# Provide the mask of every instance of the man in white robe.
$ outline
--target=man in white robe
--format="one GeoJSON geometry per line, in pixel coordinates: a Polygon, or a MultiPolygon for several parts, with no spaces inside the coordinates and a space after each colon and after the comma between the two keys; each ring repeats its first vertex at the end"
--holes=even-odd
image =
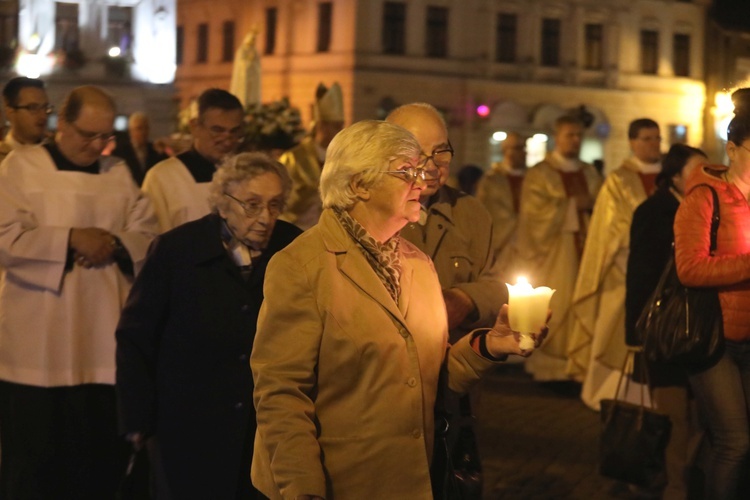
{"type": "Polygon", "coordinates": [[[243,121],[244,115],[242,104],[235,96],[223,90],[214,88],[205,91],[198,97],[198,116],[190,121],[191,133],[193,137],[192,148],[188,151],[158,163],[146,173],[142,188],[152,201],[158,218],[161,232],[165,232],[186,222],[196,220],[210,213],[208,198],[208,189],[217,165],[228,155],[234,153],[244,137],[243,121]]]}
{"type": "Polygon", "coordinates": [[[614,397],[619,376],[627,351],[625,340],[625,283],[630,241],[630,227],[634,211],[654,191],[656,175],[661,171],[660,130],[656,122],[646,117],[632,121],[629,128],[629,139],[632,155],[606,178],[596,202],[573,296],[572,308],[574,325],[568,348],[568,373],[583,384],[581,398],[589,407],[598,410],[601,399],[614,397]]]}
{"type": "Polygon", "coordinates": [[[5,271],[0,281],[0,438],[3,452],[0,467],[0,497],[18,498],[113,498],[127,458],[127,449],[117,434],[115,395],[115,329],[132,281],[158,228],[149,200],[139,191],[123,161],[99,156],[113,134],[115,108],[113,99],[96,86],[74,88],[60,110],[58,130],[53,143],[14,150],[0,166],[0,262],[5,271]]]}

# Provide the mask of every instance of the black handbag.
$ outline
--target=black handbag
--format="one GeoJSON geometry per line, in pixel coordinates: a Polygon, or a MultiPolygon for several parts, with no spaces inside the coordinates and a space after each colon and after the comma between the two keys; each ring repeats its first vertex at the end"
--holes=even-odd
{"type": "Polygon", "coordinates": [[[447,386],[447,372],[443,366],[440,375],[435,406],[435,437],[433,457],[430,472],[434,500],[480,500],[482,496],[482,474],[475,434],[471,422],[473,420],[468,395],[463,396],[460,401],[461,422],[458,439],[451,452],[448,441],[448,432],[450,427],[451,415],[447,408],[445,400],[447,386]]]}
{"type": "MultiPolygon", "coordinates": [[[[605,399],[601,401],[601,415],[602,430],[600,438],[599,459],[599,471],[601,475],[636,485],[648,489],[657,489],[666,485],[665,450],[668,443],[671,429],[671,422],[668,416],[659,413],[650,408],[646,408],[644,402],[644,384],[641,385],[641,401],[639,405],[618,400],[622,379],[626,377],[625,393],[627,394],[630,378],[626,375],[628,362],[633,359],[632,350],[626,358],[618,384],[614,399],[605,399]]],[[[647,381],[648,373],[643,374],[647,381]]],[[[642,370],[646,371],[642,364],[642,370]]]]}
{"type": "MultiPolygon", "coordinates": [[[[723,351],[723,318],[716,288],[693,288],[682,285],[677,275],[675,260],[673,254],[663,271],[656,288],[649,299],[636,324],[636,332],[642,340],[646,359],[651,362],[664,362],[683,365],[687,367],[699,367],[718,358],[723,351]]],[[[717,233],[720,219],[718,196],[713,187],[703,184],[710,189],[713,197],[713,213],[711,223],[710,250],[711,255],[715,253],[717,233]]]]}

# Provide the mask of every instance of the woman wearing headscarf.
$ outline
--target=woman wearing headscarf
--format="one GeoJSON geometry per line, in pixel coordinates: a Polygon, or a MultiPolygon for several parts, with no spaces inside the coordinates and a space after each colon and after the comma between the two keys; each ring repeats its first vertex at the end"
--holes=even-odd
{"type": "MultiPolygon", "coordinates": [[[[429,464],[433,446],[434,408],[441,366],[445,367],[449,388],[461,394],[508,354],[529,354],[519,348],[519,338],[507,326],[507,306],[491,331],[472,332],[448,348],[447,314],[438,279],[430,259],[397,234],[406,223],[418,221],[426,173],[419,165],[420,146],[411,134],[399,126],[379,121],[362,121],[339,132],[329,146],[320,186],[324,209],[319,223],[274,257],[268,267],[263,308],[251,360],[258,425],[252,476],[254,486],[271,499],[343,498],[391,498],[432,499],[429,464]]],[[[545,335],[536,335],[537,344],[545,335]]]]}

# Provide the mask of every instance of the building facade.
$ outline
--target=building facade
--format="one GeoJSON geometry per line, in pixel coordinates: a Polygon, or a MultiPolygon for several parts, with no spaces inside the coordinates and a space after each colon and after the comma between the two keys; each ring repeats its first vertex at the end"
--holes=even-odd
{"type": "Polygon", "coordinates": [[[153,135],[167,135],[174,130],[177,108],[174,96],[175,52],[176,48],[175,23],[176,7],[175,0],[67,0],[60,2],[49,0],[1,0],[0,5],[0,64],[5,79],[18,75],[40,78],[46,81],[51,102],[57,105],[73,87],[85,84],[94,84],[104,87],[115,97],[121,117],[117,124],[121,129],[127,121],[122,118],[138,110],[150,114],[153,135]]]}
{"type": "Polygon", "coordinates": [[[226,0],[220,3],[207,0],[178,0],[176,89],[183,104],[209,86],[228,88],[235,40],[240,40],[251,28],[259,31],[256,45],[261,58],[263,102],[288,96],[308,119],[317,83],[338,81],[343,87],[348,121],[381,117],[397,104],[425,100],[445,112],[459,165],[472,162],[486,167],[499,158],[499,141],[503,132],[516,131],[534,138],[528,143],[531,164],[550,147],[551,124],[562,113],[583,106],[594,122],[588,130],[582,155],[586,160],[603,159],[608,170],[615,167],[629,154],[626,129],[631,120],[647,115],[662,125],[665,150],[672,141],[701,146],[704,138],[704,52],[707,0],[401,0],[226,0]]]}

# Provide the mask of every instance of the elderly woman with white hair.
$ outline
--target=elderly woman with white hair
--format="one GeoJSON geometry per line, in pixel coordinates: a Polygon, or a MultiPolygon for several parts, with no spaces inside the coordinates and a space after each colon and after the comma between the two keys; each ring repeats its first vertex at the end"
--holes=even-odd
{"type": "Polygon", "coordinates": [[[445,365],[450,389],[463,393],[507,354],[525,354],[507,323],[507,307],[490,332],[473,332],[448,349],[447,317],[439,282],[430,259],[397,234],[407,222],[419,220],[419,199],[428,173],[418,167],[420,148],[414,137],[402,127],[379,121],[361,121],[339,132],[329,146],[320,186],[324,209],[319,222],[273,258],[268,267],[265,294],[251,359],[258,426],[252,472],[253,485],[271,499],[314,499],[389,498],[432,499],[430,468],[434,427],[434,408],[441,365],[445,365]]]}
{"type": "Polygon", "coordinates": [[[253,385],[249,361],[259,309],[263,300],[263,279],[269,258],[290,243],[302,231],[290,224],[277,220],[290,190],[290,178],[282,165],[259,153],[245,153],[229,158],[215,173],[210,189],[211,214],[168,231],[155,240],[140,274],[136,279],[117,329],[117,388],[121,432],[137,445],[146,443],[152,464],[158,499],[204,498],[233,500],[258,498],[249,480],[256,416],[252,404],[253,385]]]}

